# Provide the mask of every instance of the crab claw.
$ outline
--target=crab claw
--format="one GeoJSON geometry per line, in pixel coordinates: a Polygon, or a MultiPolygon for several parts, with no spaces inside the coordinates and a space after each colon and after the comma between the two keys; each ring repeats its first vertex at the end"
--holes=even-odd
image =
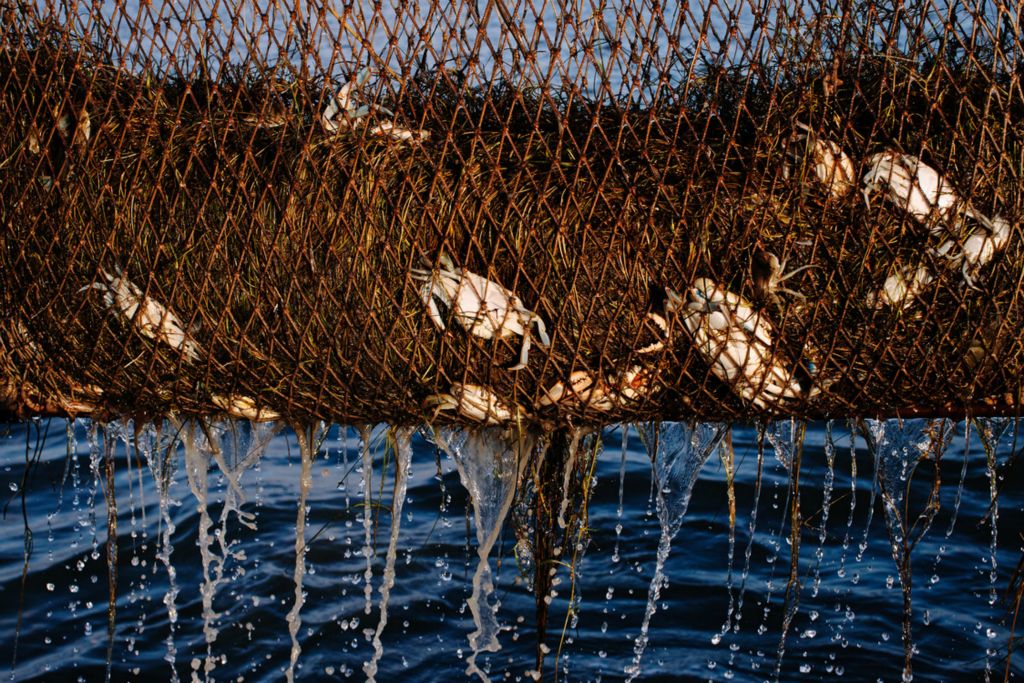
{"type": "Polygon", "coordinates": [[[546,330],[546,326],[542,318],[538,315],[533,318],[533,323],[536,329],[536,332],[538,336],[538,343],[542,346],[546,348],[550,346],[550,339],[546,330]]]}
{"type": "Polygon", "coordinates": [[[527,367],[529,349],[531,345],[531,335],[527,331],[523,336],[523,341],[521,347],[518,363],[507,368],[510,370],[520,370],[527,367]]]}

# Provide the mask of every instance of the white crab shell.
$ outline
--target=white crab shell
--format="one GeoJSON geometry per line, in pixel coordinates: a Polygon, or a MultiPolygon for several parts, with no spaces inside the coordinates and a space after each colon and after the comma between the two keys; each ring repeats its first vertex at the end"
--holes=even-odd
{"type": "Polygon", "coordinates": [[[1007,220],[998,216],[992,220],[993,230],[982,228],[969,236],[965,242],[963,248],[965,262],[972,267],[981,267],[991,261],[994,256],[1005,248],[1011,235],[1011,226],[1007,220]]]}
{"type": "Polygon", "coordinates": [[[544,322],[538,314],[527,309],[514,293],[497,283],[464,269],[453,266],[447,257],[442,257],[442,268],[430,272],[414,270],[413,277],[424,282],[420,290],[420,296],[427,308],[431,320],[438,329],[444,330],[446,326],[438,304],[445,306],[456,321],[469,333],[484,339],[504,338],[514,336],[523,337],[519,363],[511,369],[520,369],[526,366],[531,337],[531,326],[535,326],[539,342],[546,347],[550,343],[544,322]]]}
{"type": "Polygon", "coordinates": [[[572,372],[567,382],[559,382],[547,389],[537,402],[538,407],[557,405],[569,407],[583,407],[602,412],[607,412],[613,410],[617,404],[608,385],[600,378],[595,378],[589,371],[581,370],[572,372]]]}
{"type": "MultiPolygon", "coordinates": [[[[74,128],[74,134],[72,140],[72,144],[79,147],[84,146],[89,140],[91,136],[91,118],[87,110],[83,108],[76,117],[69,113],[62,116],[57,120],[57,126],[61,133],[67,136],[74,128]]],[[[38,150],[38,141],[36,144],[38,150]]]]}
{"type": "MultiPolygon", "coordinates": [[[[320,122],[325,131],[332,134],[344,130],[357,130],[363,123],[365,114],[369,113],[370,106],[357,107],[353,95],[353,89],[365,79],[365,71],[363,76],[341,87],[336,95],[331,97],[320,118],[320,122]]],[[[421,142],[430,137],[429,131],[401,128],[389,119],[369,128],[370,136],[387,137],[398,141],[411,142],[421,142]]]]}
{"type": "Polygon", "coordinates": [[[211,396],[211,402],[221,410],[231,417],[245,419],[255,422],[268,422],[280,419],[280,414],[268,408],[259,406],[253,397],[235,394],[228,395],[230,396],[216,395],[211,396]]]}
{"type": "Polygon", "coordinates": [[[934,276],[928,267],[922,265],[917,267],[911,266],[905,266],[899,269],[887,278],[879,291],[868,295],[867,302],[870,308],[880,309],[886,306],[895,307],[905,310],[913,304],[916,297],[934,280],[934,276]]]}
{"type": "Polygon", "coordinates": [[[99,271],[105,281],[92,283],[81,289],[97,289],[103,292],[104,302],[109,309],[119,311],[126,321],[134,325],[142,335],[182,352],[187,360],[196,361],[200,356],[201,347],[185,330],[179,318],[165,306],[151,297],[144,295],[141,289],[129,280],[120,270],[116,268],[117,276],[113,275],[104,270],[99,271]]]}
{"type": "Polygon", "coordinates": [[[510,422],[520,415],[520,411],[509,408],[489,389],[480,385],[469,383],[453,383],[447,393],[438,394],[428,397],[424,402],[424,407],[435,407],[435,415],[442,410],[454,410],[467,419],[487,425],[496,425],[510,422]]]}
{"type": "MultiPolygon", "coordinates": [[[[831,196],[838,198],[845,196],[856,186],[856,171],[852,160],[837,143],[819,136],[807,125],[797,122],[797,126],[801,130],[791,138],[791,143],[805,143],[808,147],[809,157],[814,166],[815,175],[831,196]]],[[[798,160],[804,155],[796,147],[791,147],[788,155],[798,160]]]]}
{"type": "Polygon", "coordinates": [[[398,126],[391,121],[385,121],[372,127],[369,131],[370,135],[386,137],[399,141],[410,142],[422,142],[430,137],[429,131],[418,129],[409,129],[398,126]]]}
{"type": "Polygon", "coordinates": [[[1000,252],[1006,247],[1011,236],[1012,228],[1008,221],[1000,215],[983,222],[970,231],[962,242],[954,238],[948,239],[933,252],[937,255],[945,257],[955,266],[960,266],[965,280],[970,287],[974,287],[974,277],[981,268],[986,265],[1000,252]]]}
{"type": "Polygon", "coordinates": [[[611,382],[617,394],[626,402],[638,402],[650,394],[657,387],[656,372],[653,368],[641,365],[633,365],[617,375],[611,382]]]}
{"type": "Polygon", "coordinates": [[[682,320],[684,327],[691,337],[695,347],[710,365],[713,373],[742,398],[763,409],[785,400],[802,398],[804,393],[792,373],[781,364],[773,349],[773,331],[769,320],[744,299],[707,278],[698,278],[687,291],[688,301],[682,320]]]}
{"type": "Polygon", "coordinates": [[[918,221],[928,226],[932,233],[938,235],[958,230],[963,215],[978,216],[960,197],[951,183],[931,167],[921,161],[918,157],[889,150],[871,156],[868,161],[868,170],[863,177],[863,194],[866,202],[870,205],[870,194],[881,190],[889,201],[906,211],[918,221]]]}
{"type": "Polygon", "coordinates": [[[336,95],[331,97],[320,119],[321,124],[325,131],[332,133],[353,127],[355,121],[358,121],[354,104],[351,95],[355,83],[350,82],[341,87],[336,95]]]}
{"type": "Polygon", "coordinates": [[[634,365],[608,379],[596,378],[590,371],[582,370],[573,372],[567,382],[558,382],[546,390],[536,403],[538,408],[554,405],[585,408],[601,412],[609,412],[618,408],[626,407],[648,395],[655,387],[653,370],[641,365],[634,365]]]}

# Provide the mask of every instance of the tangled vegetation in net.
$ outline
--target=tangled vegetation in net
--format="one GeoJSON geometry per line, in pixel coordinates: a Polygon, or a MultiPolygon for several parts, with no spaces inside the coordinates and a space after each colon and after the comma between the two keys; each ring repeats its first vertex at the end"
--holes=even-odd
{"type": "Polygon", "coordinates": [[[4,42],[0,56],[0,129],[3,306],[9,313],[0,324],[0,398],[10,412],[111,415],[179,413],[403,423],[431,420],[557,424],[660,418],[1017,411],[1021,402],[1024,167],[1024,101],[1017,76],[987,67],[984,53],[913,61],[893,53],[844,54],[799,79],[762,63],[724,70],[710,65],[678,88],[660,89],[653,104],[608,101],[506,81],[470,85],[456,69],[422,68],[405,78],[359,69],[342,86],[239,67],[174,76],[128,72],[98,46],[70,40],[63,29],[42,23],[4,42]]]}

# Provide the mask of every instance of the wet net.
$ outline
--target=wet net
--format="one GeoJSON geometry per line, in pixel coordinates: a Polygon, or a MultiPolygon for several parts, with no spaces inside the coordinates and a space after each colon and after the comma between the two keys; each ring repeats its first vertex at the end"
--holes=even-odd
{"type": "Polygon", "coordinates": [[[623,419],[1019,412],[1024,372],[1024,182],[1021,12],[1013,3],[702,0],[698,2],[534,0],[357,3],[116,1],[104,3],[6,3],[0,33],[0,283],[0,403],[13,415],[205,414],[359,422],[601,423],[623,419]]]}

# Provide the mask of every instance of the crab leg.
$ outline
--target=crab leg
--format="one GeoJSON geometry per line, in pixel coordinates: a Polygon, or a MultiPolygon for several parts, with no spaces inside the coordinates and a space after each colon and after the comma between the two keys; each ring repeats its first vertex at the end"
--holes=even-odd
{"type": "Polygon", "coordinates": [[[433,285],[429,282],[419,289],[421,298],[428,309],[428,313],[431,320],[438,329],[443,330],[447,327],[437,304],[437,300],[433,293],[433,285]]]}
{"type": "Polygon", "coordinates": [[[527,361],[529,349],[531,345],[531,336],[527,330],[523,335],[523,341],[520,352],[519,361],[516,365],[510,366],[508,370],[519,370],[527,367],[527,361]]]}
{"type": "Polygon", "coordinates": [[[819,268],[820,266],[813,264],[806,264],[808,265],[801,266],[781,276],[777,279],[777,283],[781,283],[806,270],[810,269],[819,268]]]}
{"type": "Polygon", "coordinates": [[[457,408],[459,404],[455,397],[445,393],[429,396],[424,400],[422,405],[425,409],[433,407],[434,411],[429,422],[435,421],[440,413],[445,410],[453,409],[457,408]]]}

